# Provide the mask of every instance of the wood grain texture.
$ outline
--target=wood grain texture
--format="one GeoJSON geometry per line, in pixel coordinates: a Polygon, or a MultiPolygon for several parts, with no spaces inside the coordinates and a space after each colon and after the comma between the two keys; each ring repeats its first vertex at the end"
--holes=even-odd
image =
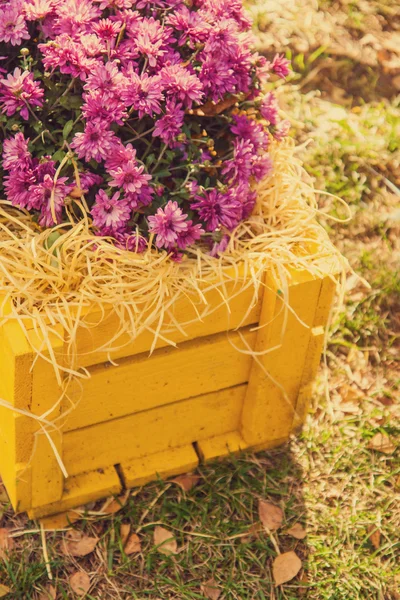
{"type": "Polygon", "coordinates": [[[146,455],[146,457],[122,462],[120,467],[124,482],[127,488],[143,485],[158,478],[164,479],[173,476],[192,471],[198,466],[199,460],[197,455],[192,445],[188,445],[175,448],[171,448],[159,453],[146,455]]]}
{"type": "Polygon", "coordinates": [[[256,332],[246,328],[238,332],[224,333],[197,339],[183,344],[176,348],[166,348],[158,350],[149,358],[147,354],[122,360],[118,366],[107,365],[90,369],[91,379],[75,385],[68,392],[69,400],[64,402],[64,409],[69,410],[71,400],[77,403],[76,407],[67,418],[63,431],[69,431],[176,402],[189,398],[236,386],[248,381],[252,360],[251,356],[240,352],[237,348],[245,348],[241,335],[252,348],[255,344],[256,332]]]}
{"type": "Polygon", "coordinates": [[[194,442],[237,429],[247,385],[242,385],[236,387],[205,395],[128,416],[82,429],[66,433],[64,437],[63,457],[68,471],[71,475],[124,462],[131,459],[142,457],[172,448],[190,444],[194,442]]]}

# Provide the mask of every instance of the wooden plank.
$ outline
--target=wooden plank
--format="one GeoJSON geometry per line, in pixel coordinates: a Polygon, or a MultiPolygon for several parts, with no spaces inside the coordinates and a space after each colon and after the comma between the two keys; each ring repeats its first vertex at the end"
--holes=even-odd
{"type": "MultiPolygon", "coordinates": [[[[166,315],[162,332],[166,339],[159,337],[155,347],[160,348],[197,338],[253,324],[258,322],[261,309],[262,297],[257,294],[251,281],[245,282],[239,279],[232,280],[217,288],[211,286],[203,291],[203,297],[194,294],[190,297],[183,297],[172,305],[166,315]],[[173,326],[174,321],[180,325],[180,331],[173,326]],[[211,313],[208,307],[212,307],[211,313]]],[[[142,331],[132,343],[132,336],[123,332],[116,340],[116,335],[120,328],[120,320],[114,310],[107,310],[103,316],[98,309],[85,314],[84,323],[77,331],[76,348],[79,366],[89,366],[105,362],[110,359],[115,360],[149,351],[152,346],[154,338],[154,331],[142,331]]],[[[157,321],[151,325],[153,329],[157,329],[157,321]]],[[[146,319],[146,314],[140,320],[146,319]]]]}
{"type": "Polygon", "coordinates": [[[294,431],[299,430],[303,424],[309,408],[309,405],[312,395],[314,381],[318,371],[325,337],[325,329],[327,327],[336,289],[336,282],[329,277],[322,279],[322,283],[314,320],[314,325],[312,329],[303,373],[292,427],[294,431]]]}
{"type": "Polygon", "coordinates": [[[122,488],[120,480],[114,467],[107,468],[86,473],[73,477],[68,478],[65,483],[65,489],[61,500],[52,504],[44,505],[31,509],[28,513],[31,518],[39,518],[45,516],[59,513],[94,501],[104,497],[120,493],[122,488]]]}
{"type": "MultiPolygon", "coordinates": [[[[62,432],[56,427],[46,426],[46,430],[36,423],[35,428],[35,446],[32,458],[32,507],[36,508],[60,500],[63,494],[64,482],[64,477],[60,467],[59,459],[62,459],[62,432]]],[[[46,415],[45,419],[51,423],[56,422],[61,413],[61,402],[62,390],[54,367],[50,361],[50,351],[41,349],[43,345],[40,337],[31,331],[29,337],[32,347],[41,351],[43,355],[36,360],[33,371],[32,394],[32,404],[31,409],[34,414],[40,416],[46,415]]],[[[64,346],[63,329],[59,325],[57,336],[56,331],[49,336],[53,352],[61,352],[64,346]]]]}
{"type": "Polygon", "coordinates": [[[321,288],[321,279],[311,279],[299,284],[290,286],[289,295],[290,311],[285,306],[283,296],[273,290],[273,282],[269,283],[270,289],[264,295],[264,303],[260,323],[259,335],[256,346],[259,353],[252,367],[246,398],[243,409],[241,434],[250,446],[262,445],[266,440],[283,439],[288,437],[291,431],[297,398],[299,391],[311,333],[321,288]]]}
{"type": "Polygon", "coordinates": [[[249,446],[243,439],[238,431],[225,434],[200,441],[197,445],[202,462],[207,462],[212,461],[245,451],[248,452],[257,452],[277,447],[288,441],[287,438],[276,439],[278,438],[268,439],[267,434],[262,444],[255,446],[249,446]]]}
{"type": "Polygon", "coordinates": [[[246,384],[212,393],[128,416],[67,433],[64,437],[63,456],[68,472],[72,475],[120,463],[184,445],[237,429],[239,423],[242,405],[246,391],[246,384]]]}
{"type": "Polygon", "coordinates": [[[64,403],[64,411],[70,408],[70,401],[78,404],[67,418],[63,431],[70,431],[126,415],[146,410],[242,384],[248,381],[252,361],[251,356],[240,352],[236,348],[244,348],[241,335],[252,348],[256,339],[256,332],[246,328],[237,333],[223,333],[186,342],[178,348],[166,348],[158,350],[150,357],[145,354],[122,360],[117,367],[111,365],[92,368],[90,380],[78,382],[68,391],[68,399],[64,403]]]}
{"type": "Polygon", "coordinates": [[[140,486],[158,478],[163,479],[180,474],[189,472],[193,470],[197,467],[199,462],[198,457],[192,445],[187,445],[176,448],[168,449],[162,452],[148,455],[143,458],[134,459],[120,464],[121,473],[124,479],[125,487],[130,488],[136,486],[140,486]]]}

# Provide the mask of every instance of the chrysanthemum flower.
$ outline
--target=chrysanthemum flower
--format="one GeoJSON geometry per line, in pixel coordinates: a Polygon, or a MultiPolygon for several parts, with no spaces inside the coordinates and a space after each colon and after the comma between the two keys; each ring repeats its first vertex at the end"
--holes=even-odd
{"type": "Polygon", "coordinates": [[[26,40],[30,38],[23,13],[18,2],[14,0],[15,1],[7,2],[5,6],[0,6],[0,42],[10,43],[13,46],[21,44],[22,40],[26,40]]]}
{"type": "Polygon", "coordinates": [[[27,19],[31,21],[36,20],[42,20],[50,14],[52,13],[55,5],[55,0],[26,0],[24,5],[24,9],[25,13],[27,19]]]}
{"type": "Polygon", "coordinates": [[[183,213],[181,209],[176,201],[169,201],[164,208],[158,208],[156,214],[148,217],[149,227],[150,233],[156,234],[156,247],[170,249],[177,244],[179,236],[188,229],[187,215],[183,213]]]}
{"type": "Polygon", "coordinates": [[[91,210],[94,226],[100,231],[101,235],[110,235],[125,228],[131,214],[130,208],[126,200],[120,198],[120,193],[116,192],[110,199],[104,190],[99,190],[96,196],[94,205],[91,210]]]}
{"type": "Polygon", "coordinates": [[[160,137],[163,142],[171,146],[179,133],[181,133],[184,119],[184,111],[181,103],[178,103],[174,100],[169,100],[166,104],[166,114],[157,120],[153,134],[154,137],[160,137]]]}
{"type": "Polygon", "coordinates": [[[144,173],[144,166],[139,164],[134,160],[130,160],[115,170],[110,170],[110,174],[112,178],[109,184],[112,187],[123,188],[126,193],[135,194],[139,193],[142,187],[147,185],[149,180],[151,180],[151,175],[144,173]]]}
{"type": "Polygon", "coordinates": [[[195,102],[199,103],[204,95],[201,82],[196,75],[180,64],[174,64],[176,65],[167,66],[162,69],[160,73],[162,84],[166,93],[177,100],[181,102],[186,106],[190,108],[193,104],[195,102]]]}
{"type": "Polygon", "coordinates": [[[19,111],[23,119],[28,120],[29,114],[28,106],[43,106],[43,100],[44,91],[38,82],[34,81],[34,75],[28,71],[22,71],[18,68],[15,68],[13,74],[8,74],[6,79],[0,79],[0,103],[2,106],[2,112],[10,116],[19,111]]]}
{"type": "Polygon", "coordinates": [[[191,204],[191,208],[197,211],[201,220],[205,222],[207,231],[216,231],[221,225],[229,230],[233,230],[237,226],[241,219],[242,215],[242,206],[240,201],[235,197],[233,192],[229,191],[224,193],[214,189],[201,195],[196,196],[197,201],[191,204]]]}
{"type": "Polygon", "coordinates": [[[61,177],[54,183],[54,178],[47,173],[41,182],[31,186],[29,191],[32,197],[31,201],[33,206],[40,212],[39,219],[39,224],[44,227],[51,227],[62,222],[62,213],[66,197],[73,186],[67,185],[68,177],[61,177]]]}
{"type": "Polygon", "coordinates": [[[271,65],[272,69],[279,77],[284,79],[289,73],[290,72],[289,67],[289,61],[282,55],[277,54],[273,60],[271,65]]]}
{"type": "Polygon", "coordinates": [[[25,139],[23,133],[19,132],[13,138],[5,139],[3,143],[3,159],[2,164],[4,170],[21,170],[32,166],[32,158],[28,148],[29,139],[25,139]]]}
{"type": "Polygon", "coordinates": [[[101,123],[90,121],[86,124],[84,132],[76,134],[71,144],[72,148],[76,149],[79,158],[84,158],[87,162],[93,159],[99,162],[105,160],[111,154],[116,143],[116,137],[114,132],[103,127],[101,123]]]}
{"type": "Polygon", "coordinates": [[[143,118],[146,114],[152,116],[161,112],[161,108],[160,103],[163,98],[161,80],[159,76],[150,76],[146,73],[139,75],[134,72],[128,72],[126,75],[126,83],[125,88],[122,93],[122,98],[127,107],[131,107],[138,112],[140,118],[143,118]]]}
{"type": "Polygon", "coordinates": [[[278,103],[275,95],[271,91],[265,95],[260,107],[260,112],[261,116],[269,122],[273,126],[277,125],[278,117],[278,103]]]}

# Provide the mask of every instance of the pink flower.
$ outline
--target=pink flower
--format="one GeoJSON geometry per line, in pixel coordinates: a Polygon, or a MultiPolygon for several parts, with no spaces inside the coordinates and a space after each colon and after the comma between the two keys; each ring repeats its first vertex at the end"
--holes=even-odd
{"type": "Polygon", "coordinates": [[[118,64],[114,61],[110,61],[105,64],[98,64],[94,67],[93,71],[87,79],[84,88],[85,90],[90,91],[98,90],[103,96],[104,101],[115,97],[119,97],[125,85],[125,77],[119,70],[118,64]]]}
{"type": "Polygon", "coordinates": [[[12,46],[20,45],[22,41],[30,38],[23,13],[18,2],[14,0],[6,3],[5,7],[0,6],[0,42],[11,43],[12,46]]]}
{"type": "Polygon", "coordinates": [[[125,120],[128,116],[123,103],[117,98],[113,97],[104,102],[104,96],[100,90],[93,90],[83,95],[83,98],[85,102],[82,108],[82,113],[85,119],[104,123],[107,129],[112,122],[114,122],[122,126],[125,120]]]}
{"type": "Polygon", "coordinates": [[[172,35],[172,30],[168,27],[163,26],[160,22],[152,18],[139,20],[133,29],[127,31],[132,39],[132,44],[138,52],[146,58],[150,67],[155,67],[158,61],[167,51],[168,44],[173,40],[172,35]]]}
{"type": "Polygon", "coordinates": [[[164,209],[159,207],[155,215],[148,217],[149,227],[150,233],[156,234],[156,246],[160,248],[163,247],[169,249],[173,248],[176,244],[180,235],[188,229],[187,215],[183,213],[181,209],[176,201],[168,201],[164,209]]]}
{"type": "Polygon", "coordinates": [[[186,221],[187,228],[178,234],[177,244],[178,248],[183,250],[192,245],[198,240],[199,240],[202,234],[204,234],[204,230],[200,224],[193,225],[192,220],[186,221]]]}
{"type": "Polygon", "coordinates": [[[57,3],[56,12],[57,17],[56,22],[56,29],[58,34],[65,33],[69,35],[74,35],[80,32],[86,32],[89,25],[93,22],[98,19],[101,14],[100,9],[90,0],[65,0],[57,3]]]}
{"type": "Polygon", "coordinates": [[[278,103],[275,95],[271,91],[265,95],[265,96],[261,104],[260,109],[260,113],[263,118],[268,121],[273,126],[277,125],[278,117],[278,103]]]}
{"type": "Polygon", "coordinates": [[[145,73],[139,76],[134,72],[129,72],[127,76],[126,86],[122,94],[122,97],[126,105],[139,113],[139,117],[143,118],[146,114],[152,116],[161,112],[160,102],[163,98],[160,76],[149,76],[145,73]]]}
{"type": "Polygon", "coordinates": [[[65,199],[73,186],[66,185],[67,177],[60,177],[54,185],[53,177],[48,174],[46,174],[41,182],[36,185],[31,186],[30,191],[32,198],[32,203],[36,209],[40,211],[39,224],[43,227],[50,227],[62,222],[62,213],[65,199]]]}
{"type": "Polygon", "coordinates": [[[116,38],[121,30],[123,24],[119,21],[112,21],[108,18],[104,18],[106,19],[101,19],[91,27],[93,30],[103,41],[110,42],[116,38]]]}
{"type": "Polygon", "coordinates": [[[28,120],[29,114],[28,105],[42,107],[43,103],[42,99],[45,91],[41,88],[39,83],[34,81],[34,75],[28,71],[22,72],[20,68],[15,68],[13,74],[8,74],[6,79],[0,80],[0,102],[2,105],[2,112],[7,114],[7,116],[11,116],[19,110],[23,119],[28,120]]]}
{"type": "Polygon", "coordinates": [[[290,128],[290,121],[288,120],[283,120],[278,123],[278,124],[273,132],[273,135],[276,140],[281,141],[288,135],[290,128]]]}
{"type": "Polygon", "coordinates": [[[47,16],[52,13],[55,5],[55,0],[27,0],[25,3],[24,8],[27,19],[31,21],[38,20],[43,20],[47,16]]]}
{"type": "Polygon", "coordinates": [[[225,193],[221,193],[216,188],[210,191],[196,197],[197,202],[191,204],[191,208],[197,210],[201,220],[205,222],[207,231],[215,231],[221,226],[225,227],[229,230],[233,230],[240,222],[242,215],[242,206],[240,201],[234,195],[232,191],[225,193]]]}
{"type": "Polygon", "coordinates": [[[228,180],[235,184],[239,184],[245,182],[247,182],[251,174],[254,159],[258,156],[253,145],[249,139],[234,139],[234,157],[232,160],[226,161],[224,168],[222,170],[222,174],[226,176],[228,180]]]}
{"type": "Polygon", "coordinates": [[[110,174],[112,179],[108,184],[113,187],[123,188],[126,193],[135,194],[140,192],[142,187],[147,185],[148,181],[151,180],[151,175],[142,172],[145,170],[143,165],[140,166],[135,160],[130,160],[115,170],[110,170],[110,174]]]}
{"type": "Polygon", "coordinates": [[[28,148],[29,139],[25,139],[23,133],[19,132],[13,138],[5,139],[3,145],[3,170],[9,170],[13,169],[22,170],[32,165],[32,158],[28,148]]]}
{"type": "Polygon", "coordinates": [[[282,55],[277,54],[274,58],[271,67],[275,74],[277,74],[279,77],[284,79],[289,73],[290,72],[289,67],[290,64],[288,60],[282,55]]]}
{"type": "Polygon", "coordinates": [[[161,70],[161,80],[165,91],[170,95],[175,97],[175,99],[180,101],[186,106],[191,107],[194,102],[200,102],[203,96],[202,84],[196,75],[192,73],[186,68],[180,64],[174,64],[176,65],[166,66],[161,70]]]}
{"type": "Polygon", "coordinates": [[[106,159],[105,166],[108,171],[116,170],[129,161],[134,161],[136,157],[136,151],[130,143],[129,143],[124,146],[121,141],[117,139],[111,155],[106,159]]]}
{"type": "Polygon", "coordinates": [[[138,232],[134,233],[129,233],[125,232],[121,233],[117,231],[115,235],[116,241],[116,246],[122,250],[127,250],[133,252],[139,253],[143,253],[147,249],[148,245],[148,241],[142,236],[138,232]]]}
{"type": "Polygon", "coordinates": [[[35,184],[37,180],[32,169],[26,168],[20,171],[15,171],[4,178],[4,186],[7,198],[13,205],[30,210],[34,208],[32,204],[32,195],[30,191],[31,186],[35,184]]]}
{"type": "Polygon", "coordinates": [[[98,162],[106,159],[111,154],[116,143],[116,137],[113,131],[107,129],[99,123],[95,122],[88,122],[83,133],[77,133],[74,138],[71,144],[72,148],[76,149],[79,158],[83,158],[89,162],[92,158],[98,162]]]}
{"type": "Polygon", "coordinates": [[[93,225],[98,228],[102,235],[109,235],[118,231],[119,231],[125,227],[130,218],[131,212],[129,205],[125,199],[120,199],[120,193],[116,192],[110,199],[104,190],[99,190],[96,196],[94,205],[91,210],[91,212],[93,219],[93,225]]]}
{"type": "Polygon", "coordinates": [[[152,135],[155,137],[160,137],[163,142],[171,146],[172,143],[181,132],[184,120],[184,111],[181,104],[176,102],[175,100],[168,100],[166,104],[166,113],[163,117],[159,118],[156,122],[155,128],[152,135]]]}

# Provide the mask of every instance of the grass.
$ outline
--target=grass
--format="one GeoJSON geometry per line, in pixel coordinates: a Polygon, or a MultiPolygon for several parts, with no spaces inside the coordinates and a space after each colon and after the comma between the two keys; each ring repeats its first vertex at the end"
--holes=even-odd
{"type": "MultiPolygon", "coordinates": [[[[100,518],[93,515],[93,505],[75,530],[100,538],[95,550],[84,558],[65,556],[61,543],[67,532],[47,532],[46,543],[50,564],[46,565],[38,524],[13,514],[0,492],[0,527],[12,528],[15,548],[0,564],[0,583],[11,588],[6,600],[41,600],[51,597],[47,572],[50,568],[58,599],[74,599],[68,578],[80,568],[90,574],[91,586],[86,599],[117,600],[200,600],[205,597],[201,585],[214,578],[224,600],[400,600],[400,508],[400,463],[398,449],[386,454],[369,448],[377,433],[386,435],[398,446],[400,418],[399,402],[400,292],[400,224],[395,212],[399,209],[400,101],[376,85],[378,72],[353,56],[339,56],[334,49],[338,39],[357,44],[372,22],[361,2],[322,1],[318,10],[300,0],[283,0],[279,3],[257,0],[249,3],[257,18],[261,50],[272,30],[276,51],[291,51],[297,69],[290,88],[281,98],[293,120],[293,131],[300,143],[311,136],[313,143],[302,151],[302,157],[317,186],[346,199],[355,215],[350,225],[332,223],[327,216],[341,214],[337,205],[321,195],[321,204],[326,215],[321,219],[356,271],[370,283],[370,291],[353,277],[349,280],[345,304],[334,324],[326,358],[329,369],[329,401],[326,397],[326,372],[322,373],[309,418],[301,436],[282,449],[256,455],[246,454],[199,469],[200,483],[186,494],[174,483],[157,482],[132,492],[125,506],[116,515],[100,518]],[[273,585],[272,564],[277,552],[296,551],[303,563],[302,571],[290,582],[277,588],[273,585]],[[259,529],[258,499],[269,500],[284,509],[284,525],[271,537],[259,529]],[[164,556],[155,546],[153,536],[156,525],[162,525],[176,537],[179,551],[176,556],[164,556]],[[128,523],[138,533],[142,547],[141,554],[125,555],[120,526],[128,523]],[[284,532],[297,522],[307,529],[307,538],[299,541],[284,532]],[[356,97],[348,81],[357,78],[356,97]],[[308,31],[304,24],[304,10],[309,10],[308,31]],[[324,24],[324,41],[319,33],[324,24]]],[[[398,2],[375,0],[368,4],[368,14],[382,19],[384,35],[390,35],[398,2]]]]}

